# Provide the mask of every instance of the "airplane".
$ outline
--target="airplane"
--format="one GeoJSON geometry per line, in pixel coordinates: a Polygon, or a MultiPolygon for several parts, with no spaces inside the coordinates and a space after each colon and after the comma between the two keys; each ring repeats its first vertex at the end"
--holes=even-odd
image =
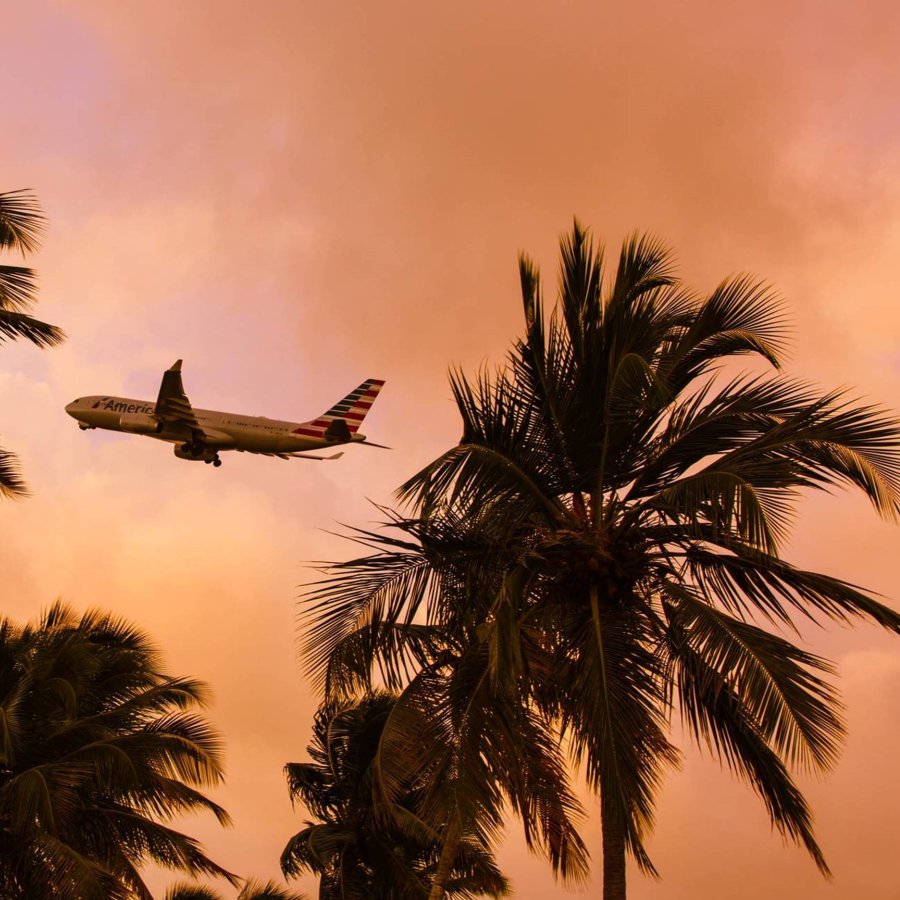
{"type": "Polygon", "coordinates": [[[92,396],[80,398],[66,405],[65,411],[78,421],[80,430],[97,428],[147,436],[174,444],[175,457],[221,466],[220,452],[227,450],[253,453],[285,459],[332,460],[343,456],[342,451],[330,456],[307,455],[307,452],[352,443],[365,443],[369,446],[384,447],[369,441],[357,431],[385,382],[379,379],[369,379],[316,419],[299,423],[193,408],[184,391],[181,373],[182,360],[178,360],[163,375],[156,402],[109,396],[92,396]]]}

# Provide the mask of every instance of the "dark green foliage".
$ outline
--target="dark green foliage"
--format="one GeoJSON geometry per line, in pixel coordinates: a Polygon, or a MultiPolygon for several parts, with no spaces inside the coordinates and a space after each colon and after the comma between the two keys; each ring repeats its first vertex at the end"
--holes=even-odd
{"type": "MultiPolygon", "coordinates": [[[[375,897],[385,900],[415,900],[426,897],[441,850],[440,836],[421,816],[427,785],[420,766],[397,765],[396,753],[405,754],[396,743],[386,748],[384,742],[391,739],[387,726],[392,717],[410,719],[410,709],[398,708],[395,696],[376,691],[355,702],[329,703],[316,716],[313,741],[308,748],[312,762],[287,764],[285,770],[292,799],[301,802],[315,819],[289,841],[282,855],[282,869],[289,878],[308,870],[319,876],[321,900],[364,900],[375,897]],[[393,780],[390,799],[382,792],[384,777],[393,780]]],[[[490,854],[470,832],[463,831],[453,860],[448,888],[451,897],[504,896],[508,886],[490,854]]]]}
{"type": "Polygon", "coordinates": [[[229,823],[227,813],[196,789],[222,782],[220,741],[205,719],[192,710],[205,703],[206,689],[200,682],[163,674],[157,652],[142,633],[122,620],[92,611],[78,617],[57,602],[36,624],[19,627],[7,619],[0,620],[0,896],[5,898],[93,900],[152,897],[140,877],[139,867],[149,861],[195,875],[232,876],[206,856],[197,841],[164,823],[186,812],[208,810],[223,824],[229,823]]]}

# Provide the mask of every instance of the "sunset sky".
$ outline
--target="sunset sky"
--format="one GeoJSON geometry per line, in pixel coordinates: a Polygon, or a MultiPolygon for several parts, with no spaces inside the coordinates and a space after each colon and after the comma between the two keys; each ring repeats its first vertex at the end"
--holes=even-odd
{"type": "MultiPolygon", "coordinates": [[[[613,250],[632,229],[655,233],[675,248],[685,280],[705,291],[727,274],[747,270],[777,285],[795,326],[790,373],[900,409],[900,9],[896,2],[633,2],[457,0],[453,3],[170,0],[53,2],[13,0],[2,5],[0,190],[33,188],[49,218],[44,248],[30,260],[42,279],[38,315],[66,329],[68,342],[47,353],[25,344],[0,347],[0,444],[18,452],[35,495],[25,502],[0,504],[3,614],[29,620],[59,596],[73,606],[114,609],[154,635],[172,672],[206,679],[216,696],[210,714],[227,742],[227,786],[215,794],[236,820],[229,831],[202,817],[183,822],[217,861],[241,875],[276,877],[278,855],[305,815],[291,809],[281,767],[303,759],[317,699],[301,673],[294,620],[299,585],[313,576],[307,561],[344,558],[354,549],[331,534],[339,524],[369,525],[398,484],[460,437],[446,370],[499,362],[520,327],[516,253],[534,255],[553,294],[558,237],[576,216],[613,250]],[[296,420],[313,418],[369,376],[388,382],[363,429],[392,452],[356,447],[327,465],[224,453],[222,469],[176,460],[168,445],[136,437],[80,431],[62,409],[73,398],[101,392],[154,399],[163,369],[183,357],[185,390],[195,406],[296,420]]],[[[804,852],[773,834],[757,797],[687,745],[683,769],[667,780],[649,849],[663,880],[630,875],[633,900],[897,898],[900,889],[899,642],[868,626],[804,632],[808,648],[838,662],[850,733],[840,763],[824,779],[803,779],[834,880],[826,883],[804,852]]],[[[803,504],[787,558],[874,589],[900,607],[900,529],[880,521],[860,497],[818,495],[803,504]]],[[[527,854],[514,821],[499,856],[520,900],[583,895],[555,884],[546,863],[527,854]]],[[[584,824],[598,876],[587,895],[599,895],[599,822],[584,824]]],[[[152,875],[158,895],[176,876],[152,875]]]]}

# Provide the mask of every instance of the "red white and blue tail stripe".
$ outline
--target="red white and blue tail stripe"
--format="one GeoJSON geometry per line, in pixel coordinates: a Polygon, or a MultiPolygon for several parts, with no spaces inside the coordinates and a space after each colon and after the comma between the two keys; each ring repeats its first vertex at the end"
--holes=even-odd
{"type": "Polygon", "coordinates": [[[293,431],[294,434],[315,437],[324,437],[326,431],[335,420],[344,420],[350,435],[355,434],[384,384],[384,380],[376,379],[368,379],[358,387],[314,421],[304,423],[293,431]]]}

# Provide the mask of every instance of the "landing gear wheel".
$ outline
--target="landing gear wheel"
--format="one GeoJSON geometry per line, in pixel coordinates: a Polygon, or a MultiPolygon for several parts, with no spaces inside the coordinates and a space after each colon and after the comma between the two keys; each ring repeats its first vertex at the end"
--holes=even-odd
{"type": "Polygon", "coordinates": [[[203,461],[207,464],[209,464],[214,461],[208,459],[203,461]]]}
{"type": "Polygon", "coordinates": [[[212,462],[213,462],[214,467],[219,467],[222,465],[222,461],[220,458],[216,457],[212,462]]]}

